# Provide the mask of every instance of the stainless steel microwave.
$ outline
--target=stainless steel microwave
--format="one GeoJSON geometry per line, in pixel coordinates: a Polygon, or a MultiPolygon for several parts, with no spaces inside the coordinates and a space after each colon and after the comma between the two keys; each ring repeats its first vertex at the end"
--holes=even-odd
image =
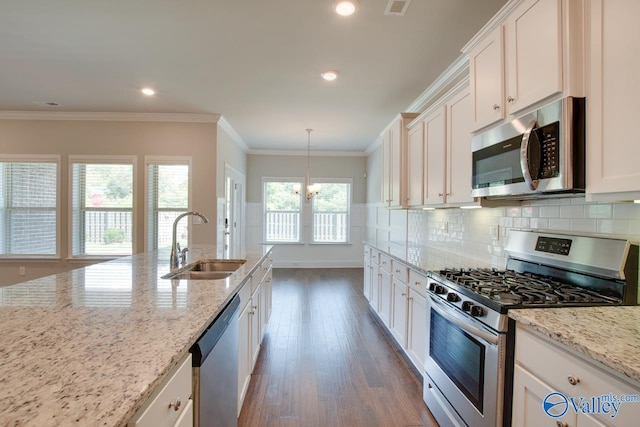
{"type": "Polygon", "coordinates": [[[549,104],[500,126],[479,134],[472,138],[472,196],[492,198],[520,198],[525,199],[573,193],[584,193],[585,183],[585,98],[566,97],[549,104]]]}

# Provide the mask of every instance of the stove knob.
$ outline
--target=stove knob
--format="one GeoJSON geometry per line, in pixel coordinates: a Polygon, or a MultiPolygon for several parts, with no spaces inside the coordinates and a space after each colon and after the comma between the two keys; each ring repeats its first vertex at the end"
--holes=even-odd
{"type": "Polygon", "coordinates": [[[430,282],[428,287],[429,291],[430,291],[434,292],[436,287],[436,283],[434,282],[430,282]]]}
{"type": "Polygon", "coordinates": [[[482,307],[476,306],[472,306],[470,312],[472,316],[477,317],[481,317],[485,315],[485,311],[482,307]]]}
{"type": "Polygon", "coordinates": [[[474,307],[473,303],[470,301],[463,301],[462,303],[462,307],[463,311],[471,311],[472,307],[474,307]]]}
{"type": "Polygon", "coordinates": [[[447,292],[445,288],[444,287],[440,285],[436,285],[435,288],[435,293],[438,294],[445,294],[447,292]]]}
{"type": "Polygon", "coordinates": [[[453,302],[457,302],[460,301],[460,297],[455,293],[453,292],[451,292],[447,294],[447,301],[453,302]]]}

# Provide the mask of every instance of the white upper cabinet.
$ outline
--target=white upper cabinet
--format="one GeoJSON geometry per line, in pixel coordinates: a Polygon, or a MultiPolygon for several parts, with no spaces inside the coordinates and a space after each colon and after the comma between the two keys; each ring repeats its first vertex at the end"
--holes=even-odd
{"type": "MultiPolygon", "coordinates": [[[[423,192],[421,206],[436,207],[453,207],[480,203],[478,199],[471,198],[471,156],[472,100],[466,78],[441,98],[410,124],[410,163],[415,162],[416,166],[410,168],[412,185],[419,174],[413,171],[419,163],[416,158],[419,153],[418,147],[411,151],[411,146],[419,147],[418,135],[423,134],[422,149],[424,153],[422,160],[423,192]]],[[[412,202],[420,199],[416,196],[410,196],[412,202]]],[[[419,206],[416,202],[409,206],[419,206]]],[[[412,192],[417,190],[410,186],[412,192]]]]}
{"type": "Polygon", "coordinates": [[[640,26],[637,21],[640,14],[640,1],[603,0],[590,0],[587,4],[587,116],[586,120],[587,132],[587,200],[621,200],[640,199],[640,146],[637,141],[638,100],[640,96],[640,85],[637,80],[640,75],[640,58],[637,54],[640,37],[640,26]]]}
{"type": "Polygon", "coordinates": [[[401,208],[407,206],[406,183],[407,141],[408,136],[406,125],[418,115],[414,113],[402,113],[400,118],[393,123],[383,134],[382,181],[382,202],[384,206],[392,208],[401,208]]]}
{"type": "Polygon", "coordinates": [[[555,96],[584,96],[583,73],[583,37],[582,0],[512,0],[463,50],[469,54],[473,116],[473,131],[486,127],[510,116],[518,115],[541,101],[549,101],[555,96]]]}
{"type": "Polygon", "coordinates": [[[422,122],[408,131],[408,137],[407,175],[407,207],[421,206],[423,202],[424,174],[423,176],[424,168],[423,160],[424,154],[424,125],[422,122]]]}

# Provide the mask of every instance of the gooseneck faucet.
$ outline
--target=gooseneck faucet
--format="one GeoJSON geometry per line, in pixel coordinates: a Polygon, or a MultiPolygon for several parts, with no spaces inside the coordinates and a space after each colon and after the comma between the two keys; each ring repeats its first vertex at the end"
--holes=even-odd
{"type": "MultiPolygon", "coordinates": [[[[202,219],[203,223],[208,223],[208,219],[202,214],[195,211],[191,211],[178,215],[174,221],[173,226],[172,242],[170,260],[170,267],[172,270],[179,267],[179,251],[180,253],[179,245],[177,241],[177,226],[179,221],[184,217],[190,215],[198,216],[202,219]]],[[[182,251],[186,252],[186,248],[182,251]]]]}

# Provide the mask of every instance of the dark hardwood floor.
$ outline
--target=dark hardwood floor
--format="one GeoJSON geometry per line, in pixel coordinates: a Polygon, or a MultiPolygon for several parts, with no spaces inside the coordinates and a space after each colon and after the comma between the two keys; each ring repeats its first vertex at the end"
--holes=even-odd
{"type": "Polygon", "coordinates": [[[362,295],[363,269],[273,269],[273,310],[239,420],[239,426],[438,426],[422,400],[422,386],[369,313],[367,300],[362,295]]]}

